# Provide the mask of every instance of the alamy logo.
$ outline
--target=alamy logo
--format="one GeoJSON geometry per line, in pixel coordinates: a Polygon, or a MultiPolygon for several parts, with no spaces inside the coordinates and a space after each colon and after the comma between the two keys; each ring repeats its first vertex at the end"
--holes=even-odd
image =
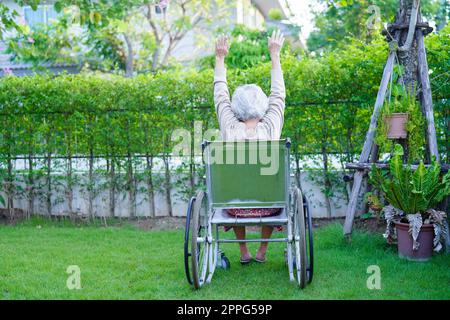
{"type": "Polygon", "coordinates": [[[78,265],[71,265],[67,267],[66,271],[69,275],[66,282],[66,285],[69,290],[75,290],[73,289],[80,290],[81,288],[81,271],[78,265]]]}
{"type": "Polygon", "coordinates": [[[377,265],[369,265],[367,269],[367,274],[371,274],[370,275],[367,279],[366,285],[369,290],[380,290],[381,288],[381,271],[379,266],[377,265]]]}
{"type": "Polygon", "coordinates": [[[366,24],[367,28],[370,30],[376,29],[377,27],[381,22],[381,12],[380,7],[379,7],[375,5],[371,5],[367,8],[366,12],[372,15],[367,19],[366,24]]]}

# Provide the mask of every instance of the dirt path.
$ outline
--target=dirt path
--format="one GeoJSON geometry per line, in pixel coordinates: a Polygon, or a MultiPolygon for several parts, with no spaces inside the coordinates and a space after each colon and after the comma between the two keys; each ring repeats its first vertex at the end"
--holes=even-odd
{"type": "MultiPolygon", "coordinates": [[[[130,223],[140,229],[147,230],[184,230],[186,221],[185,217],[157,217],[155,218],[138,218],[134,220],[127,220],[129,219],[120,220],[116,218],[112,223],[108,223],[109,226],[119,227],[123,224],[128,224],[130,223]]],[[[378,221],[374,218],[368,219],[355,218],[355,228],[360,229],[374,233],[384,233],[385,225],[384,221],[378,221]]],[[[9,220],[9,211],[5,209],[0,209],[0,224],[16,225],[25,219],[26,215],[22,210],[16,209],[14,220],[9,220]]],[[[344,224],[344,218],[334,218],[330,219],[324,218],[319,219],[313,219],[313,228],[320,228],[331,223],[337,223],[344,224]]],[[[79,224],[91,223],[89,219],[80,219],[74,223],[79,224]]],[[[250,227],[250,231],[258,231],[260,227],[250,227]]],[[[62,218],[60,217],[55,217],[55,221],[62,218]]],[[[98,225],[101,225],[100,219],[98,225]]]]}
{"type": "MultiPolygon", "coordinates": [[[[186,220],[184,217],[156,217],[158,218],[131,221],[135,225],[139,228],[146,230],[173,230],[184,229],[186,220]]],[[[377,220],[373,218],[369,219],[365,219],[355,218],[355,228],[360,229],[374,233],[378,233],[380,234],[384,232],[385,226],[384,221],[377,222],[377,220]]],[[[331,219],[323,218],[320,219],[313,219],[313,228],[320,228],[328,225],[332,223],[338,223],[343,225],[345,218],[333,218],[331,219]]],[[[260,227],[249,227],[249,231],[258,231],[260,227]]]]}

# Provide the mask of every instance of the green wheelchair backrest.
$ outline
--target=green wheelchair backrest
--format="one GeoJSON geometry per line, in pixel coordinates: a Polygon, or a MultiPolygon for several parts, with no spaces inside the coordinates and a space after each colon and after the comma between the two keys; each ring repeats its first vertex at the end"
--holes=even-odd
{"type": "Polygon", "coordinates": [[[282,208],[287,206],[289,197],[289,154],[290,140],[263,141],[250,140],[235,142],[216,141],[212,142],[205,141],[203,145],[204,149],[204,161],[206,165],[206,177],[207,191],[209,195],[209,202],[212,208],[259,208],[277,207],[282,208]]]}

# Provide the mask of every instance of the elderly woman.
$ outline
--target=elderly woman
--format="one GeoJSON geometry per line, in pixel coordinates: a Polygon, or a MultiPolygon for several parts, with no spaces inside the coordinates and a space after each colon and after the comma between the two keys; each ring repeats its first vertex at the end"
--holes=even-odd
{"type": "MultiPolygon", "coordinates": [[[[280,138],[284,119],[285,97],[285,88],[280,59],[280,52],[284,42],[284,38],[280,31],[274,31],[272,35],[268,40],[268,46],[272,63],[271,78],[271,93],[268,98],[261,88],[254,84],[243,85],[238,87],[230,100],[226,79],[225,58],[229,50],[228,39],[224,36],[219,37],[216,43],[216,61],[214,83],[214,100],[222,139],[228,141],[249,139],[262,140],[275,140],[280,138]]],[[[258,216],[268,216],[278,214],[280,209],[232,209],[227,212],[238,217],[258,216]]],[[[241,263],[246,264],[252,261],[252,257],[248,250],[246,243],[240,243],[241,263]]],[[[255,261],[260,262],[266,262],[267,242],[262,242],[256,254],[255,261]]],[[[263,226],[261,232],[261,239],[267,239],[271,237],[273,230],[273,226],[263,226]]],[[[245,227],[233,227],[237,239],[245,239],[246,233],[245,227]]]]}

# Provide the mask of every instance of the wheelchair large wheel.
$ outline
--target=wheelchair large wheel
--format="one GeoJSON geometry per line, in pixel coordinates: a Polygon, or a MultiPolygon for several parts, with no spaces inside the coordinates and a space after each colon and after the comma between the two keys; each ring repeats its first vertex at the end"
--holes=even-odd
{"type": "Polygon", "coordinates": [[[298,285],[302,289],[305,287],[307,279],[306,264],[306,227],[304,210],[303,201],[303,197],[301,193],[300,189],[296,188],[295,193],[295,208],[293,218],[294,241],[295,259],[295,265],[298,285]]]}
{"type": "Polygon", "coordinates": [[[209,227],[208,226],[208,217],[207,198],[204,192],[200,191],[197,195],[193,204],[192,215],[192,220],[191,224],[192,228],[190,232],[191,242],[191,257],[192,281],[195,289],[199,289],[205,283],[207,274],[209,254],[210,246],[208,242],[209,227]]]}
{"type": "Polygon", "coordinates": [[[306,226],[306,230],[307,234],[306,239],[306,251],[307,249],[306,258],[308,259],[306,265],[306,272],[307,280],[308,284],[312,282],[313,276],[314,263],[313,242],[313,234],[312,219],[312,215],[310,209],[309,204],[306,198],[304,196],[303,201],[304,211],[306,226]]]}
{"type": "Polygon", "coordinates": [[[191,271],[191,259],[192,255],[191,242],[190,232],[192,228],[192,219],[193,205],[196,199],[195,197],[192,197],[189,202],[187,211],[186,220],[185,232],[184,247],[184,256],[185,272],[188,283],[192,285],[193,283],[191,271]]]}

